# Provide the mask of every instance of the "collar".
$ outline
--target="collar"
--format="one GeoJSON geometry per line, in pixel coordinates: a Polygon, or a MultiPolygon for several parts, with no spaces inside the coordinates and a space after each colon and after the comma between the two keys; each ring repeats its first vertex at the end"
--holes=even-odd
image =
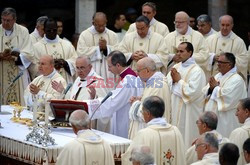
{"type": "Polygon", "coordinates": [[[237,68],[235,65],[235,67],[228,71],[226,74],[222,75],[220,71],[220,73],[218,73],[218,80],[220,80],[222,78],[227,76],[231,74],[237,73],[237,68]]]}
{"type": "Polygon", "coordinates": [[[232,30],[227,36],[223,36],[221,33],[221,32],[220,30],[219,37],[225,39],[229,39],[233,33],[232,30]]]}
{"type": "Polygon", "coordinates": [[[167,124],[167,122],[165,118],[159,117],[160,118],[155,118],[148,122],[147,125],[147,126],[154,125],[166,126],[167,124]]]}
{"type": "Polygon", "coordinates": [[[50,78],[51,78],[58,72],[54,69],[52,73],[46,76],[43,77],[50,78]]]}
{"type": "Polygon", "coordinates": [[[250,125],[250,117],[249,117],[245,120],[244,125],[250,125]]]}
{"type": "Polygon", "coordinates": [[[151,26],[156,22],[156,18],[155,20],[154,16],[150,22],[150,26],[151,26]]]}
{"type": "Polygon", "coordinates": [[[57,43],[59,40],[59,36],[57,35],[55,39],[51,40],[46,37],[46,35],[44,35],[44,38],[47,43],[57,43]]]}
{"type": "Polygon", "coordinates": [[[13,32],[14,28],[11,29],[13,30],[7,30],[3,29],[5,30],[5,34],[6,36],[10,36],[13,32]]]}
{"type": "Polygon", "coordinates": [[[129,67],[126,67],[119,75],[121,76],[129,67]]]}
{"type": "MultiPolygon", "coordinates": [[[[94,34],[103,34],[98,32],[97,32],[94,26],[92,25],[90,28],[91,33],[94,34]]],[[[105,29],[103,33],[107,33],[107,28],[105,26],[105,29]]]]}
{"type": "Polygon", "coordinates": [[[203,36],[209,36],[213,34],[215,30],[212,28],[211,28],[209,32],[203,36]]]}
{"type": "Polygon", "coordinates": [[[160,72],[155,72],[146,82],[146,86],[149,87],[153,85],[157,80],[162,79],[163,79],[164,75],[160,72]]]}
{"type": "Polygon", "coordinates": [[[196,63],[193,57],[191,56],[190,58],[183,63],[181,63],[182,68],[183,67],[187,67],[193,64],[197,64],[196,63]]]}

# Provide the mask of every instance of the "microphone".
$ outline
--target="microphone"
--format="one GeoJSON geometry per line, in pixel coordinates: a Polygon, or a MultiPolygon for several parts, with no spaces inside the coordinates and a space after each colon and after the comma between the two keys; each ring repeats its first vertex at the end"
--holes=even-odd
{"type": "Polygon", "coordinates": [[[63,93],[64,95],[68,92],[71,87],[72,87],[73,83],[69,83],[65,89],[63,93]]]}
{"type": "MultiPolygon", "coordinates": [[[[94,115],[101,105],[111,96],[112,96],[113,93],[110,91],[101,102],[101,104],[99,104],[95,110],[93,112],[90,118],[90,124],[91,122],[91,121],[94,115]]],[[[91,130],[91,125],[90,128],[91,130]]]]}

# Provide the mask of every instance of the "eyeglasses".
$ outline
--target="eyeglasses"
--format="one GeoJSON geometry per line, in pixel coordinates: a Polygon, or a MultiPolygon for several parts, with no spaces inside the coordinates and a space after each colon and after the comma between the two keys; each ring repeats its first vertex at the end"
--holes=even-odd
{"type": "Polygon", "coordinates": [[[230,61],[216,61],[220,64],[232,63],[230,61]]]}
{"type": "Polygon", "coordinates": [[[177,24],[182,24],[188,22],[186,21],[175,21],[172,23],[177,24]]]}
{"type": "Polygon", "coordinates": [[[196,149],[200,146],[208,144],[206,143],[201,143],[199,144],[195,144],[195,149],[196,149]]]}
{"type": "Polygon", "coordinates": [[[148,68],[145,67],[141,69],[139,69],[138,68],[137,73],[141,72],[143,70],[148,68]]]}

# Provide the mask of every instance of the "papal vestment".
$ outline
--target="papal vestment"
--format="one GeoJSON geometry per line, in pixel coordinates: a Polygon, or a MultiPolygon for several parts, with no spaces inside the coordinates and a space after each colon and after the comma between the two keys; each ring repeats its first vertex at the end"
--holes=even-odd
{"type": "Polygon", "coordinates": [[[170,93],[166,78],[161,72],[156,72],[146,81],[142,96],[141,101],[134,102],[130,109],[129,114],[130,120],[129,135],[129,139],[133,139],[137,134],[140,129],[145,128],[146,124],[143,119],[142,110],[142,104],[145,98],[146,98],[150,96],[157,96],[163,99],[165,106],[164,117],[168,122],[172,121],[170,120],[171,114],[171,110],[170,93]]]}
{"type": "MultiPolygon", "coordinates": [[[[96,95],[95,98],[103,98],[106,96],[107,92],[107,88],[106,83],[105,83],[103,78],[96,73],[92,68],[91,70],[85,79],[81,80],[81,78],[79,77],[77,77],[70,91],[66,94],[65,99],[69,99],[82,101],[91,99],[88,91],[89,89],[89,87],[94,87],[96,91],[96,95]]],[[[96,129],[101,131],[108,132],[109,130],[109,118],[104,118],[106,119],[98,119],[96,124],[96,129]]]]}
{"type": "MultiPolygon", "coordinates": [[[[26,105],[32,108],[34,105],[34,101],[39,108],[39,110],[44,111],[44,109],[48,100],[52,99],[56,99],[60,98],[60,93],[53,89],[52,86],[52,81],[53,81],[61,82],[65,88],[66,86],[66,82],[64,78],[54,69],[54,70],[50,75],[46,76],[41,75],[35,78],[31,83],[39,87],[40,89],[40,91],[35,95],[33,95],[30,91],[30,85],[26,88],[24,94],[24,98],[26,105]]],[[[51,115],[51,112],[50,113],[51,115]]]]}
{"type": "MultiPolygon", "coordinates": [[[[135,31],[125,35],[124,38],[120,44],[119,43],[118,50],[119,50],[124,53],[128,62],[134,52],[142,50],[143,51],[152,59],[153,59],[156,64],[157,69],[163,71],[161,72],[166,73],[166,68],[168,60],[168,53],[166,47],[164,43],[164,38],[160,35],[156,33],[149,30],[147,36],[143,38],[142,38],[138,35],[137,31],[135,31]]],[[[136,67],[137,61],[133,60],[131,64],[131,68],[136,71],[136,67]]]]}
{"type": "Polygon", "coordinates": [[[35,44],[34,45],[35,56],[37,63],[41,57],[41,56],[46,55],[50,55],[55,59],[64,59],[67,63],[69,67],[70,73],[66,72],[64,68],[62,68],[58,71],[63,77],[66,81],[67,83],[72,82],[74,81],[73,77],[75,73],[75,63],[77,56],[75,49],[72,44],[68,41],[61,39],[58,35],[54,40],[50,40],[45,37],[47,36],[44,36],[44,38],[35,44]]]}
{"type": "Polygon", "coordinates": [[[230,133],[236,128],[239,127],[238,121],[236,116],[235,115],[235,114],[239,100],[247,97],[246,85],[243,79],[236,71],[236,67],[235,67],[229,71],[225,74],[223,75],[220,73],[216,74],[215,77],[214,77],[216,81],[219,81],[219,85],[214,88],[211,94],[208,95],[208,91],[210,87],[208,83],[202,90],[206,97],[205,111],[212,111],[216,113],[218,117],[218,121],[217,130],[225,137],[229,137],[230,133]]]}
{"type": "Polygon", "coordinates": [[[116,34],[112,31],[107,28],[105,30],[103,33],[100,33],[95,30],[94,26],[91,26],[91,27],[87,29],[80,34],[77,46],[77,52],[78,56],[87,56],[90,58],[92,65],[94,69],[97,74],[104,78],[105,82],[108,78],[114,78],[114,74],[109,71],[108,70],[107,60],[107,56],[110,52],[114,50],[114,46],[118,43],[118,38],[116,34]],[[104,55],[104,52],[100,50],[99,44],[99,40],[103,38],[107,41],[107,53],[108,54],[104,55]]]}
{"type": "Polygon", "coordinates": [[[22,62],[23,65],[16,65],[14,60],[6,61],[8,60],[1,60],[0,63],[0,84],[1,89],[0,91],[3,98],[3,104],[8,104],[15,101],[20,103],[24,106],[23,93],[24,95],[24,90],[30,82],[29,74],[27,70],[27,69],[33,61],[34,60],[33,55],[33,50],[31,42],[27,28],[24,27],[15,23],[13,27],[13,31],[7,31],[3,28],[1,24],[0,29],[0,52],[2,52],[6,49],[9,49],[20,52],[20,58],[22,62]],[[7,89],[7,88],[12,81],[20,72],[24,73],[22,77],[16,82],[13,84],[11,88],[7,89]]]}
{"type": "Polygon", "coordinates": [[[154,157],[156,165],[168,164],[175,165],[183,165],[185,164],[184,147],[185,149],[184,144],[182,136],[180,132],[177,127],[172,125],[168,124],[164,118],[155,118],[148,122],[147,124],[147,128],[141,129],[134,138],[126,152],[122,155],[122,164],[129,165],[133,163],[128,160],[131,156],[131,152],[134,147],[140,145],[145,145],[150,147],[150,150],[154,157]],[[161,121],[165,121],[165,123],[163,122],[161,121]]]}
{"type": "MultiPolygon", "coordinates": [[[[150,22],[150,30],[159,34],[164,37],[168,34],[169,34],[169,30],[167,26],[167,25],[164,24],[164,23],[157,21],[154,17],[150,22]]],[[[131,24],[127,32],[127,34],[131,32],[137,31],[136,30],[136,23],[132,23],[134,24],[131,24]]]]}
{"type": "Polygon", "coordinates": [[[112,151],[110,145],[106,142],[98,135],[96,135],[93,131],[89,130],[82,130],[77,133],[77,138],[76,138],[64,146],[63,150],[62,150],[57,158],[56,164],[59,165],[95,165],[93,164],[100,165],[114,165],[114,161],[112,151]]]}
{"type": "Polygon", "coordinates": [[[207,70],[207,66],[209,57],[209,52],[204,38],[201,33],[198,32],[194,30],[190,27],[188,27],[188,29],[185,35],[182,35],[176,31],[176,30],[168,34],[165,38],[165,43],[170,54],[169,58],[168,71],[169,72],[171,68],[171,64],[169,63],[175,63],[172,61],[172,57],[176,54],[179,44],[183,42],[188,42],[192,43],[194,49],[193,56],[193,57],[198,65],[202,68],[205,74],[206,74],[207,70]]]}
{"type": "Polygon", "coordinates": [[[205,75],[202,69],[195,62],[194,58],[190,57],[188,60],[183,63],[181,62],[175,65],[174,67],[180,74],[181,78],[178,82],[174,84],[171,76],[171,72],[167,75],[167,79],[168,83],[171,93],[171,98],[172,112],[171,110],[172,118],[172,124],[178,127],[183,136],[186,148],[190,147],[194,139],[198,136],[198,132],[195,121],[196,121],[203,110],[203,106],[204,96],[201,90],[206,84],[206,80],[205,75]]]}
{"type": "Polygon", "coordinates": [[[217,62],[212,63],[212,59],[214,58],[214,55],[219,55],[220,53],[227,52],[233,53],[236,58],[236,61],[237,71],[240,75],[244,77],[244,81],[248,80],[247,79],[248,59],[246,46],[243,40],[239,37],[233,32],[232,32],[227,36],[223,36],[222,37],[221,32],[219,32],[215,34],[210,36],[206,39],[206,41],[208,45],[210,57],[210,61],[208,69],[210,69],[210,77],[212,74],[212,76],[216,75],[219,71],[218,70],[217,62]]]}
{"type": "Polygon", "coordinates": [[[33,45],[42,39],[42,38],[36,28],[35,28],[33,32],[31,34],[30,32],[30,37],[32,44],[33,45]]]}
{"type": "Polygon", "coordinates": [[[191,164],[192,165],[220,165],[219,158],[219,154],[217,153],[208,153],[204,155],[202,159],[202,160],[196,162],[191,164]]]}
{"type": "MultiPolygon", "coordinates": [[[[111,120],[111,128],[110,133],[119,136],[123,137],[128,138],[129,120],[129,113],[130,105],[129,101],[132,96],[141,96],[142,92],[142,88],[140,88],[141,84],[140,79],[135,76],[131,74],[127,74],[126,76],[122,78],[120,82],[117,86],[116,89],[111,91],[112,92],[112,96],[111,96],[100,106],[99,110],[97,110],[92,119],[97,119],[107,117],[112,117],[111,120]]],[[[89,105],[89,115],[91,116],[94,112],[95,108],[91,108],[96,104],[97,107],[100,103],[99,100],[95,99],[89,105]]],[[[124,71],[125,73],[127,69],[133,71],[129,68],[128,68],[124,71]]]]}
{"type": "Polygon", "coordinates": [[[240,156],[238,160],[238,165],[245,165],[246,163],[244,156],[243,145],[246,139],[250,138],[250,118],[247,118],[242,126],[232,131],[229,137],[230,141],[238,146],[240,152],[240,156]]]}
{"type": "MultiPolygon", "coordinates": [[[[195,145],[192,145],[186,152],[185,157],[186,155],[186,161],[187,165],[191,164],[198,161],[197,151],[196,153],[195,149],[195,145]]],[[[219,133],[215,130],[211,131],[208,132],[215,134],[214,135],[217,137],[219,145],[219,150],[224,144],[229,142],[229,139],[224,137],[219,133]]]]}

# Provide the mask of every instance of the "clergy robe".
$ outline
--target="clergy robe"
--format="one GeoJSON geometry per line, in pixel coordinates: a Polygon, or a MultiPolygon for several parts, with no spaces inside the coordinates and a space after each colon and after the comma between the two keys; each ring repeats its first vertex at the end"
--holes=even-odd
{"type": "MultiPolygon", "coordinates": [[[[187,165],[191,164],[198,161],[197,152],[195,150],[195,145],[192,145],[186,152],[185,157],[186,155],[186,161],[187,165]]],[[[211,131],[208,131],[214,134],[217,138],[219,143],[219,149],[226,143],[230,142],[229,139],[224,137],[219,133],[215,130],[211,131]]]]}
{"type": "Polygon", "coordinates": [[[206,84],[206,80],[205,75],[202,69],[195,63],[194,58],[190,57],[188,60],[183,63],[181,62],[175,65],[174,68],[179,72],[181,76],[181,80],[177,81],[179,82],[174,84],[171,76],[171,71],[167,76],[167,80],[171,93],[171,98],[172,112],[171,110],[172,118],[172,124],[178,127],[183,136],[186,147],[186,150],[190,146],[193,140],[198,136],[198,132],[195,121],[197,120],[203,109],[203,105],[204,97],[201,90],[206,84]]]}
{"type": "Polygon", "coordinates": [[[220,165],[219,160],[219,154],[217,153],[208,153],[204,155],[202,159],[202,160],[196,162],[191,164],[192,165],[220,165]]]}
{"type": "Polygon", "coordinates": [[[0,89],[1,94],[3,97],[3,103],[1,99],[2,104],[8,104],[15,101],[20,103],[23,105],[25,104],[23,98],[24,90],[30,82],[29,74],[27,70],[34,58],[33,53],[32,45],[31,42],[27,28],[15,23],[13,27],[13,31],[8,37],[6,34],[5,28],[4,30],[1,24],[0,29],[0,52],[2,52],[6,49],[11,49],[16,51],[20,51],[20,58],[22,62],[23,65],[15,65],[15,64],[14,60],[8,61],[4,60],[4,61],[0,60],[0,83],[1,91],[0,89]],[[24,74],[23,75],[18,81],[13,84],[11,88],[7,90],[7,88],[12,81],[19,73],[19,72],[23,72],[24,74]],[[5,96],[3,94],[6,92],[5,96]]]}
{"type": "MultiPolygon", "coordinates": [[[[53,80],[54,81],[61,82],[65,88],[66,86],[66,82],[64,78],[54,69],[54,70],[50,75],[46,76],[41,75],[35,78],[31,83],[39,87],[40,89],[40,90],[34,97],[34,95],[30,93],[29,85],[25,90],[24,94],[24,98],[26,105],[32,108],[33,108],[35,100],[36,101],[39,108],[39,110],[44,111],[45,106],[47,106],[46,103],[48,100],[53,99],[57,99],[60,97],[60,93],[53,89],[51,84],[53,80]]],[[[51,116],[51,111],[50,114],[51,116]]]]}
{"type": "Polygon", "coordinates": [[[216,74],[214,78],[215,78],[216,81],[219,81],[219,86],[215,87],[211,95],[207,95],[210,87],[208,83],[202,90],[206,97],[205,107],[205,111],[213,111],[217,114],[218,118],[218,122],[217,129],[224,137],[228,137],[232,130],[233,130],[239,126],[237,118],[235,115],[236,109],[237,109],[237,105],[239,100],[247,97],[247,95],[245,83],[241,76],[236,72],[236,67],[235,67],[229,71],[225,74],[223,75],[220,73],[216,74]]]}
{"type": "MultiPolygon", "coordinates": [[[[248,51],[248,75],[250,72],[250,46],[249,44],[248,51]]],[[[248,81],[248,97],[250,97],[250,87],[249,78],[248,81]]]]}
{"type": "Polygon", "coordinates": [[[63,150],[60,153],[57,158],[56,165],[95,165],[93,164],[100,165],[114,165],[114,161],[112,151],[110,145],[105,141],[98,135],[96,135],[93,131],[89,130],[82,130],[77,133],[77,138],[76,138],[64,146],[63,150]]]}
{"type": "Polygon", "coordinates": [[[219,32],[207,38],[207,40],[206,40],[208,45],[210,57],[210,62],[208,68],[210,71],[210,77],[212,74],[212,76],[216,75],[219,71],[218,70],[217,62],[214,63],[214,65],[212,65],[212,59],[215,57],[213,56],[224,52],[229,52],[234,54],[236,58],[236,60],[237,72],[242,76],[243,76],[245,82],[247,79],[248,59],[246,46],[243,40],[239,37],[233,32],[232,32],[227,36],[225,37],[221,35],[221,32],[219,32]]]}
{"type": "MultiPolygon", "coordinates": [[[[157,21],[154,17],[150,22],[150,30],[159,34],[163,37],[165,37],[168,33],[169,35],[169,30],[167,26],[167,25],[164,24],[164,23],[157,21]]],[[[128,33],[136,31],[136,24],[134,23],[132,24],[131,24],[127,32],[128,33]]]]}
{"type": "Polygon", "coordinates": [[[133,106],[131,106],[129,113],[130,120],[129,135],[129,139],[133,139],[136,135],[139,130],[143,128],[145,128],[146,125],[143,119],[142,112],[142,104],[145,98],[149,97],[150,96],[158,96],[163,99],[165,106],[164,118],[169,122],[170,120],[171,108],[170,97],[170,93],[166,78],[161,72],[156,72],[147,80],[142,96],[141,101],[139,101],[132,104],[136,104],[133,106]]]}
{"type": "Polygon", "coordinates": [[[46,54],[50,55],[55,59],[63,59],[68,63],[70,71],[70,75],[68,72],[66,72],[64,68],[62,68],[58,71],[63,77],[66,81],[67,83],[72,82],[74,81],[73,77],[75,73],[75,63],[77,56],[75,49],[72,44],[68,41],[61,39],[58,35],[54,40],[50,40],[45,37],[47,36],[44,36],[44,38],[35,44],[34,43],[35,57],[37,62],[38,62],[41,56],[46,54]]]}
{"type": "Polygon", "coordinates": [[[33,45],[42,39],[42,38],[36,28],[34,30],[30,35],[30,37],[32,44],[33,45]]]}
{"type": "Polygon", "coordinates": [[[243,145],[246,139],[250,138],[250,118],[247,118],[242,126],[232,131],[229,137],[230,141],[238,146],[240,152],[240,156],[238,160],[238,165],[245,165],[246,163],[244,156],[243,145]]]}
{"type": "MultiPolygon", "coordinates": [[[[88,87],[90,86],[94,86],[96,90],[96,98],[103,98],[106,96],[107,92],[106,85],[103,78],[96,73],[92,68],[85,80],[86,81],[81,81],[80,77],[77,77],[70,91],[66,93],[65,99],[79,100],[80,101],[91,99],[88,91],[88,87]],[[77,94],[77,98],[76,96],[77,94]]],[[[98,119],[96,125],[96,129],[101,131],[108,132],[109,132],[109,118],[106,118],[102,119],[98,119]]],[[[62,96],[63,98],[63,93],[62,96]]]]}
{"type": "Polygon", "coordinates": [[[209,32],[206,34],[202,36],[206,39],[210,36],[217,33],[217,31],[215,31],[212,27],[210,31],[211,32],[209,32]]]}
{"type": "Polygon", "coordinates": [[[172,66],[171,64],[175,62],[171,61],[173,57],[176,53],[176,50],[181,42],[191,42],[194,48],[193,57],[198,65],[202,68],[205,74],[207,73],[207,66],[209,57],[207,45],[204,38],[201,33],[198,32],[194,30],[190,27],[188,27],[188,29],[185,35],[183,35],[179,34],[176,30],[168,34],[165,38],[165,43],[170,54],[169,58],[168,71],[169,72],[172,66]]]}
{"type": "Polygon", "coordinates": [[[185,163],[184,150],[184,145],[182,136],[178,128],[172,125],[168,124],[164,118],[155,118],[148,122],[147,124],[147,128],[141,129],[134,138],[126,152],[122,155],[122,164],[129,165],[133,164],[128,160],[131,156],[131,152],[134,147],[138,145],[144,145],[149,146],[154,158],[157,165],[167,164],[176,165],[184,165],[185,163]],[[165,123],[161,122],[165,120],[165,123]]]}
{"type": "MultiPolygon", "coordinates": [[[[124,36],[124,38],[120,44],[119,43],[118,50],[122,51],[126,57],[127,61],[129,61],[133,53],[137,51],[142,50],[148,55],[148,57],[152,58],[156,64],[157,69],[163,71],[161,72],[166,73],[166,68],[168,60],[168,53],[166,47],[164,43],[164,38],[160,35],[156,33],[149,30],[147,36],[143,38],[142,38],[138,35],[137,31],[132,32],[124,36]]],[[[136,71],[136,63],[137,63],[134,59],[131,64],[131,68],[136,71]]]]}
{"type": "MultiPolygon", "coordinates": [[[[112,91],[112,96],[107,99],[100,107],[99,109],[94,115],[92,119],[96,119],[106,117],[112,117],[111,120],[111,128],[110,133],[119,136],[126,138],[128,138],[129,120],[129,111],[130,105],[129,101],[132,96],[141,96],[142,92],[142,88],[139,88],[141,84],[140,80],[136,77],[134,72],[129,68],[127,68],[120,76],[122,79],[118,85],[117,85],[116,89],[112,91]]],[[[100,104],[99,100],[95,99],[95,100],[91,101],[89,105],[89,114],[91,117],[95,108],[91,108],[97,106],[100,104]]]]}
{"type": "Polygon", "coordinates": [[[114,47],[118,42],[118,38],[116,34],[112,31],[107,28],[105,30],[103,33],[99,33],[95,30],[94,26],[91,26],[91,27],[87,29],[80,34],[77,46],[77,52],[79,56],[87,56],[90,58],[92,66],[97,74],[104,78],[105,82],[108,78],[114,78],[114,74],[109,71],[108,70],[107,59],[107,55],[105,55],[101,50],[100,52],[99,43],[99,39],[104,38],[107,42],[107,54],[108,54],[112,51],[114,47]]]}

